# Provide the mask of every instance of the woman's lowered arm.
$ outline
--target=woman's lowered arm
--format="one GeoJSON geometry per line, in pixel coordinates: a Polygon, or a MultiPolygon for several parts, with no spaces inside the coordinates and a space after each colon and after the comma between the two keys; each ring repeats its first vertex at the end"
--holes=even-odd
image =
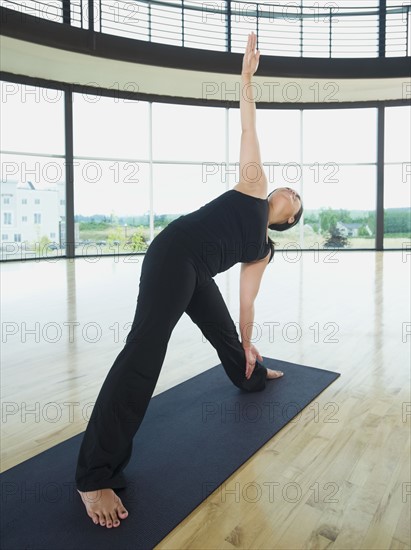
{"type": "Polygon", "coordinates": [[[265,258],[255,262],[241,264],[240,285],[240,326],[241,342],[246,354],[246,378],[250,378],[254,369],[256,356],[262,362],[262,357],[251,342],[254,318],[254,302],[259,290],[260,285],[263,273],[268,263],[270,254],[265,258]]]}

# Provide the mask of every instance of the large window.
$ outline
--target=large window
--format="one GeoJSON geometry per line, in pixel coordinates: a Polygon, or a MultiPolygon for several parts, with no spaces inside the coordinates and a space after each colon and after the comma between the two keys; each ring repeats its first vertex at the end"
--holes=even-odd
{"type": "Polygon", "coordinates": [[[74,175],[74,196],[75,220],[78,236],[76,240],[76,254],[107,254],[141,252],[146,250],[150,241],[150,187],[148,162],[149,158],[149,103],[123,99],[79,94],[74,94],[73,109],[74,175]]]}
{"type": "Polygon", "coordinates": [[[183,214],[188,213],[199,208],[217,196],[225,192],[226,184],[222,182],[220,167],[217,163],[208,162],[200,164],[155,164],[153,169],[154,193],[154,202],[155,208],[154,215],[155,235],[165,227],[169,222],[183,214]]]}
{"type": "Polygon", "coordinates": [[[65,203],[64,120],[64,95],[62,91],[8,82],[1,82],[0,90],[1,112],[0,140],[1,144],[1,210],[6,215],[1,216],[1,231],[0,258],[8,260],[34,258],[41,258],[65,254],[65,226],[66,222],[65,203]]]}
{"type": "Polygon", "coordinates": [[[304,248],[314,247],[325,248],[375,248],[375,237],[377,137],[377,109],[359,109],[341,109],[305,110],[303,116],[303,148],[304,174],[302,187],[305,210],[304,215],[304,248]]]}
{"type": "MultiPolygon", "coordinates": [[[[278,187],[288,186],[300,193],[303,199],[304,215],[302,222],[290,230],[283,232],[270,231],[270,235],[279,248],[294,247],[323,249],[332,248],[375,248],[376,170],[377,139],[376,134],[376,109],[319,109],[313,110],[257,110],[257,121],[261,155],[269,185],[269,191],[278,187]]],[[[239,157],[239,135],[240,130],[239,111],[230,110],[230,161],[239,157]]]]}
{"type": "Polygon", "coordinates": [[[153,161],[181,161],[220,162],[225,160],[225,113],[223,108],[177,105],[158,103],[153,103],[153,161]]]}
{"type": "MultiPolygon", "coordinates": [[[[353,58],[378,57],[380,34],[380,0],[346,0],[339,2],[324,0],[302,0],[296,2],[257,0],[250,2],[243,0],[217,2],[198,0],[166,0],[156,3],[145,0],[58,0],[49,1],[38,0],[0,0],[0,7],[6,8],[55,23],[61,23],[127,38],[206,50],[243,52],[248,32],[255,31],[258,35],[259,46],[264,55],[353,58]]],[[[382,33],[386,42],[385,53],[386,57],[411,55],[411,43],[409,33],[411,18],[409,1],[388,0],[384,3],[385,17],[385,28],[382,33]]]]}
{"type": "Polygon", "coordinates": [[[401,248],[411,246],[411,107],[405,106],[403,107],[393,107],[385,108],[385,150],[384,155],[385,159],[384,174],[384,248],[401,248]]]}
{"type": "Polygon", "coordinates": [[[226,146],[225,110],[221,108],[164,104],[153,104],[152,116],[153,134],[153,188],[154,236],[173,219],[200,207],[225,191],[231,186],[226,174],[225,164],[226,146]]]}
{"type": "MultiPolygon", "coordinates": [[[[74,212],[75,255],[87,255],[144,253],[155,236],[173,219],[198,208],[229,189],[240,180],[239,168],[241,125],[239,109],[182,105],[118,99],[113,91],[114,97],[73,93],[73,122],[74,212]]],[[[303,249],[375,249],[376,240],[377,160],[377,108],[289,109],[257,109],[257,126],[262,160],[268,180],[269,192],[278,187],[290,186],[302,194],[304,213],[301,223],[287,232],[268,232],[279,248],[299,247],[303,249]]],[[[1,257],[6,260],[53,257],[65,254],[66,237],[65,130],[63,92],[6,82],[1,82],[2,115],[1,128],[1,257]]],[[[401,249],[411,243],[411,209],[410,106],[385,107],[384,224],[384,247],[401,249]]]]}

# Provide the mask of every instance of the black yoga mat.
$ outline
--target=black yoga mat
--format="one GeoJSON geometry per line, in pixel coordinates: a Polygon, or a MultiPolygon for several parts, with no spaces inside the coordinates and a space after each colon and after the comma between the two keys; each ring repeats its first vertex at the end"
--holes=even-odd
{"type": "Polygon", "coordinates": [[[94,524],[88,516],[73,481],[77,456],[83,433],[71,438],[1,474],[2,550],[124,550],[151,549],[157,544],[236,470],[339,376],[337,373],[264,357],[264,366],[284,371],[284,377],[268,382],[264,391],[248,393],[234,387],[220,364],[152,398],[141,426],[134,439],[133,455],[124,472],[128,483],[118,494],[129,512],[128,518],[122,521],[119,527],[110,529],[94,524]]]}

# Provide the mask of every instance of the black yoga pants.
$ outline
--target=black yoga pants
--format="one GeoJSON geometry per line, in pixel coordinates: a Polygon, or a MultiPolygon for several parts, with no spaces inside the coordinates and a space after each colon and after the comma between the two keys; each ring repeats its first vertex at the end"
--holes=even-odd
{"type": "Polygon", "coordinates": [[[221,294],[213,278],[204,275],[204,271],[199,269],[189,252],[181,243],[179,230],[170,226],[157,235],[146,252],[142,266],[135,316],[124,347],[115,360],[101,388],[88,423],[80,448],[75,476],[76,486],[81,491],[89,491],[107,488],[122,488],[126,486],[123,470],[130,460],[132,449],[132,440],[142,421],[156,385],[165,356],[170,336],[176,324],[184,312],[196,323],[208,341],[213,345],[230,380],[239,388],[248,392],[264,390],[266,382],[266,369],[258,360],[250,380],[245,379],[246,358],[236,328],[221,294]]]}

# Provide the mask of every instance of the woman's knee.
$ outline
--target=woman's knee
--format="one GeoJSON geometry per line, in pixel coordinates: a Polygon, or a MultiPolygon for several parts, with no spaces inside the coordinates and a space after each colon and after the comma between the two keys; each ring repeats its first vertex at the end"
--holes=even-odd
{"type": "Polygon", "coordinates": [[[265,380],[261,379],[254,379],[253,381],[252,377],[248,379],[244,377],[244,379],[241,384],[241,389],[248,392],[257,392],[265,390],[266,384],[265,380]]]}
{"type": "Polygon", "coordinates": [[[241,381],[241,385],[244,390],[248,392],[256,392],[264,390],[266,386],[266,375],[267,371],[265,367],[257,363],[256,368],[253,372],[250,378],[248,379],[244,376],[241,381]]]}

